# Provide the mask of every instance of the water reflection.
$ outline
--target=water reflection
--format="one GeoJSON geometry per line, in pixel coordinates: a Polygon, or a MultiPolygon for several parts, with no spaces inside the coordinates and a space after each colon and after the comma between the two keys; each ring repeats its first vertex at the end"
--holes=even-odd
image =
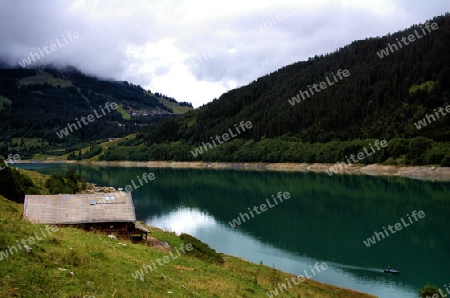
{"type": "MultiPolygon", "coordinates": [[[[137,218],[159,227],[179,233],[186,232],[205,242],[217,251],[241,257],[255,263],[263,263],[297,275],[317,262],[326,262],[330,268],[313,278],[319,281],[374,294],[380,297],[417,297],[417,292],[427,281],[440,285],[448,283],[448,270],[450,263],[448,256],[450,241],[448,230],[450,207],[449,203],[450,183],[436,183],[412,180],[396,177],[332,176],[308,173],[290,173],[198,170],[152,169],[157,179],[132,192],[137,218]],[[289,191],[292,198],[233,229],[227,223],[250,207],[260,204],[279,191],[289,191]],[[425,210],[426,217],[368,248],[362,242],[386,225],[395,223],[413,210],[425,210]],[[380,270],[389,264],[403,272],[397,276],[384,274],[380,270]]],[[[121,187],[150,169],[144,168],[97,167],[75,165],[26,165],[30,170],[35,166],[43,173],[64,172],[71,168],[82,175],[86,180],[102,185],[121,187]]]]}
{"type": "Polygon", "coordinates": [[[345,284],[345,287],[370,293],[380,297],[415,297],[416,292],[414,288],[408,286],[396,280],[396,276],[384,274],[382,269],[378,268],[347,265],[324,260],[316,259],[281,249],[266,243],[241,231],[232,230],[228,225],[219,222],[211,215],[197,208],[181,207],[161,215],[153,216],[146,220],[147,224],[180,234],[187,233],[205,241],[214,249],[227,254],[241,257],[253,263],[261,263],[297,275],[306,276],[305,272],[312,276],[311,269],[317,262],[324,262],[328,265],[327,269],[313,276],[312,279],[329,284],[341,285],[345,284]]]}
{"type": "Polygon", "coordinates": [[[210,215],[195,208],[185,208],[181,207],[162,215],[153,216],[152,218],[146,221],[147,224],[158,227],[164,230],[176,232],[177,234],[186,233],[193,235],[196,231],[204,229],[208,229],[217,226],[216,220],[210,215]]]}

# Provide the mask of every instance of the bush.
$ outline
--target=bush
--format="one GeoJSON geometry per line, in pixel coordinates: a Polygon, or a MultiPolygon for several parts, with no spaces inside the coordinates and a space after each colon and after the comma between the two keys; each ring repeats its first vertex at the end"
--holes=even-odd
{"type": "Polygon", "coordinates": [[[445,155],[443,154],[438,154],[429,152],[425,154],[425,156],[424,160],[425,164],[440,164],[445,155]]]}
{"type": "Polygon", "coordinates": [[[23,203],[24,201],[25,194],[39,194],[38,190],[32,181],[28,176],[22,174],[17,170],[13,168],[5,166],[4,162],[0,158],[0,165],[3,169],[0,172],[0,185],[3,187],[0,187],[0,194],[9,199],[10,200],[20,203],[23,203]]]}
{"type": "Polygon", "coordinates": [[[386,149],[389,156],[395,159],[405,154],[407,150],[409,143],[408,139],[394,138],[389,141],[389,145],[386,149]]]}
{"type": "Polygon", "coordinates": [[[76,192],[76,189],[73,188],[73,182],[69,180],[66,184],[66,182],[59,172],[51,175],[51,177],[46,180],[45,185],[49,190],[50,194],[71,194],[76,192]]]}
{"type": "Polygon", "coordinates": [[[392,157],[390,157],[382,164],[391,165],[397,165],[396,159],[392,157]]]}
{"type": "Polygon", "coordinates": [[[57,173],[53,174],[46,180],[45,185],[49,190],[50,194],[63,194],[61,193],[71,194],[75,193],[80,190],[85,189],[86,183],[79,174],[76,174],[71,170],[67,172],[66,179],[63,178],[61,174],[57,173]]]}
{"type": "Polygon", "coordinates": [[[224,260],[221,255],[217,253],[214,249],[212,249],[206,244],[202,242],[198,239],[188,234],[182,233],[180,237],[186,245],[191,244],[194,249],[186,253],[189,255],[190,254],[198,258],[209,262],[223,264],[224,260]]]}
{"type": "Polygon", "coordinates": [[[441,161],[440,165],[443,167],[450,167],[450,155],[448,155],[444,157],[441,161]]]}
{"type": "Polygon", "coordinates": [[[419,297],[423,298],[432,297],[434,296],[432,295],[438,294],[440,298],[439,288],[435,285],[430,285],[429,283],[425,285],[424,288],[419,290],[419,297]]]}
{"type": "Polygon", "coordinates": [[[407,156],[407,163],[413,165],[420,165],[424,164],[424,156],[426,152],[427,151],[432,147],[433,141],[430,139],[423,137],[418,137],[411,140],[410,139],[409,146],[407,156]]]}

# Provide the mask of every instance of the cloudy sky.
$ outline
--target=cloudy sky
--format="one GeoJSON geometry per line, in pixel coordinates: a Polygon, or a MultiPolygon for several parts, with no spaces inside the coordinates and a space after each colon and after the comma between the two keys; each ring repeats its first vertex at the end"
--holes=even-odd
{"type": "Polygon", "coordinates": [[[20,68],[18,61],[29,58],[30,52],[44,51],[40,59],[30,60],[32,65],[52,63],[73,65],[84,72],[102,77],[128,81],[155,92],[160,92],[181,101],[190,101],[196,107],[208,102],[230,89],[245,85],[259,77],[282,67],[318,54],[329,53],[355,40],[385,35],[425,21],[450,10],[450,0],[240,0],[118,0],[39,0],[0,0],[0,57],[20,68]],[[67,37],[75,32],[79,33],[79,39],[67,37]],[[53,50],[49,49],[52,44],[56,44],[53,50]]]}

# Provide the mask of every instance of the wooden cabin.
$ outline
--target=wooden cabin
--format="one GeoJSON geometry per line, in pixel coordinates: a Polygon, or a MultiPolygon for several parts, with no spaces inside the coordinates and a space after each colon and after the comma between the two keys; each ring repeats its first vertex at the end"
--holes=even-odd
{"type": "Polygon", "coordinates": [[[137,222],[132,197],[130,192],[112,192],[108,193],[80,194],[40,195],[26,195],[24,202],[24,211],[23,218],[35,224],[45,224],[61,226],[69,226],[81,228],[88,231],[98,231],[135,241],[139,239],[146,239],[149,232],[146,228],[137,222]]]}

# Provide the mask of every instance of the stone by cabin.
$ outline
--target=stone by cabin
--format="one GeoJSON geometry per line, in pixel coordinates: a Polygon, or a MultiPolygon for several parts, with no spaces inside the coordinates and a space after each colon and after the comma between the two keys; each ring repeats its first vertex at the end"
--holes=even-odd
{"type": "Polygon", "coordinates": [[[23,218],[35,224],[45,224],[61,226],[69,226],[81,228],[88,231],[97,231],[135,241],[146,240],[149,232],[146,228],[137,222],[131,192],[117,192],[86,194],[33,195],[26,195],[24,202],[24,211],[23,218]]]}

